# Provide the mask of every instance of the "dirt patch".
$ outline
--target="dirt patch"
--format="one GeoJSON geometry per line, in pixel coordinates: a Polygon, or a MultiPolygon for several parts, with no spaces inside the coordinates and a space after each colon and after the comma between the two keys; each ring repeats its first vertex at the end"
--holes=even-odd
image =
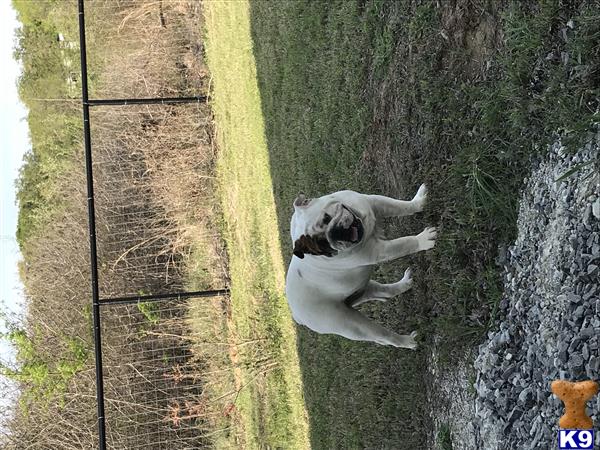
{"type": "MultiPolygon", "coordinates": [[[[391,195],[411,191],[415,182],[413,174],[422,172],[422,167],[438,167],[442,172],[452,156],[453,150],[444,144],[445,137],[436,135],[435,112],[429,110],[432,106],[426,99],[438,90],[449,91],[454,86],[486,78],[490,66],[489,62],[501,45],[502,34],[497,5],[490,2],[458,0],[443,3],[426,13],[415,7],[411,14],[416,17],[427,16],[422,19],[415,19],[415,24],[407,27],[405,34],[397,37],[390,62],[385,74],[381,78],[372,73],[369,78],[373,109],[372,121],[368,145],[363,155],[364,176],[377,173],[376,187],[391,195]]],[[[401,12],[392,9],[389,13],[389,23],[402,23],[401,12]]]]}
{"type": "Polygon", "coordinates": [[[475,354],[472,349],[466,351],[452,363],[451,367],[440,360],[439,352],[434,344],[428,363],[428,369],[432,382],[428,391],[428,398],[432,423],[433,424],[427,447],[434,450],[463,449],[473,449],[480,447],[479,429],[475,425],[473,419],[475,415],[475,391],[473,385],[475,374],[472,364],[475,354]]]}
{"type": "Polygon", "coordinates": [[[484,77],[489,67],[491,58],[501,45],[502,39],[502,32],[498,16],[497,6],[490,3],[483,5],[475,5],[470,1],[456,0],[458,1],[444,3],[441,13],[441,35],[447,41],[450,51],[444,58],[444,63],[450,67],[459,64],[459,70],[472,77],[484,77]],[[460,50],[461,57],[457,58],[456,48],[460,50]]]}

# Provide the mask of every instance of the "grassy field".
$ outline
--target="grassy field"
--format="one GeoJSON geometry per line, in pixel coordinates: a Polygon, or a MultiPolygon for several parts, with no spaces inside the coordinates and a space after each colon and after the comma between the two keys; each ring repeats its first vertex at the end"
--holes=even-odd
{"type": "Polygon", "coordinates": [[[401,333],[417,328],[424,338],[418,353],[355,343],[298,329],[298,348],[304,393],[310,424],[310,444],[314,449],[420,447],[428,430],[426,360],[436,335],[446,362],[450,365],[458,352],[481,339],[492,322],[501,292],[496,261],[500,249],[514,237],[518,192],[530,162],[558,132],[567,143],[584,142],[597,111],[599,62],[597,2],[511,2],[498,9],[488,1],[425,2],[367,2],[215,2],[208,5],[209,51],[222,149],[221,186],[228,225],[230,258],[250,261],[247,269],[235,262],[232,273],[243,274],[243,283],[238,284],[242,330],[249,315],[268,311],[247,300],[268,291],[277,297],[276,342],[292,346],[294,334],[281,295],[282,265],[292,254],[288,231],[292,200],[300,190],[314,197],[338,189],[352,189],[410,199],[422,181],[430,186],[430,202],[424,214],[388,224],[387,235],[412,234],[431,224],[440,227],[441,236],[435,249],[379,268],[377,279],[396,281],[408,264],[415,269],[415,288],[404,296],[384,305],[364,305],[363,312],[401,333]],[[250,14],[251,36],[246,33],[250,14]]]}
{"type": "Polygon", "coordinates": [[[244,432],[242,445],[246,448],[272,448],[299,449],[308,447],[308,426],[304,404],[296,349],[295,332],[284,296],[284,267],[277,233],[278,229],[271,186],[271,177],[250,35],[249,17],[246,3],[228,2],[210,2],[206,8],[207,50],[208,62],[214,81],[213,102],[220,152],[218,163],[219,188],[225,222],[224,226],[230,264],[232,315],[230,331],[239,344],[232,359],[239,362],[239,384],[242,388],[235,403],[244,432]]]}

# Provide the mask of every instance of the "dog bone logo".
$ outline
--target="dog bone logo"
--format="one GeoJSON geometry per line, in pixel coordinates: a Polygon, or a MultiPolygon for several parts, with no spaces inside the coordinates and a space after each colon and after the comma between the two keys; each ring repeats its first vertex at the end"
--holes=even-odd
{"type": "Polygon", "coordinates": [[[564,380],[554,380],[551,385],[551,389],[554,394],[563,401],[565,408],[565,413],[559,420],[559,427],[565,429],[593,429],[593,424],[592,419],[585,413],[586,402],[594,396],[599,391],[598,383],[590,380],[579,382],[571,382],[564,380]]]}

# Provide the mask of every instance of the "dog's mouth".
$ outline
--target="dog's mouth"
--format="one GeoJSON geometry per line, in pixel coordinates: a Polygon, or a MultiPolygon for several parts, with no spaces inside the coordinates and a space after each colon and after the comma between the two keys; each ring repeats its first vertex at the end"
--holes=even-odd
{"type": "Polygon", "coordinates": [[[361,241],[363,237],[364,233],[364,228],[362,223],[360,219],[350,210],[344,206],[345,209],[351,213],[354,219],[352,223],[347,227],[340,226],[336,226],[331,230],[330,236],[337,241],[340,241],[353,243],[357,243],[361,241]]]}

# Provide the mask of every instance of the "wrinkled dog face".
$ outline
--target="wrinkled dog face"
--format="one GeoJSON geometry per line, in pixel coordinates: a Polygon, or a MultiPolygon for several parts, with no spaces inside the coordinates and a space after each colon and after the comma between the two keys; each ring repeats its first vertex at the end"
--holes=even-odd
{"type": "Polygon", "coordinates": [[[303,258],[305,254],[333,256],[339,252],[347,250],[359,244],[363,238],[364,230],[362,222],[356,213],[347,206],[329,196],[322,197],[315,199],[310,199],[301,193],[294,202],[295,211],[291,223],[291,236],[294,243],[294,253],[298,258],[303,258]]]}

